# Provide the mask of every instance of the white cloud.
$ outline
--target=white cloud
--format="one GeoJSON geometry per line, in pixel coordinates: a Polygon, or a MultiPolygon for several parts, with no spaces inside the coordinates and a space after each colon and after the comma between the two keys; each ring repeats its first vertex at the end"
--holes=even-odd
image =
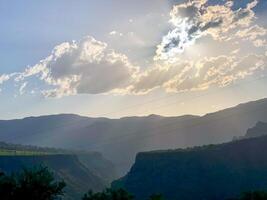
{"type": "Polygon", "coordinates": [[[17,79],[17,81],[22,80],[30,76],[37,75],[49,85],[53,86],[53,88],[42,92],[47,96],[60,97],[60,96],[76,94],[78,93],[93,94],[106,93],[111,92],[116,89],[124,88],[131,84],[138,71],[138,67],[133,66],[125,55],[117,53],[113,49],[108,49],[107,44],[96,40],[92,37],[89,36],[78,42],[73,41],[72,43],[65,42],[55,47],[52,54],[33,67],[28,67],[17,79]]]}
{"type": "MultiPolygon", "coordinates": [[[[21,85],[22,94],[27,84],[24,80],[35,75],[47,85],[42,90],[42,94],[48,97],[59,97],[78,94],[100,94],[104,93],[121,94],[145,94],[157,88],[161,88],[168,92],[178,92],[204,90],[213,87],[224,87],[234,82],[256,74],[266,69],[266,36],[267,30],[255,23],[255,14],[253,9],[257,4],[257,0],[252,0],[243,8],[233,10],[233,1],[225,1],[219,5],[210,5],[207,0],[191,0],[174,6],[170,13],[172,23],[174,27],[168,34],[164,35],[161,42],[157,47],[152,65],[148,68],[140,68],[132,64],[126,55],[117,52],[106,44],[89,36],[79,41],[65,42],[55,47],[50,55],[35,65],[27,68],[21,73],[15,77],[15,81],[24,81],[25,86],[21,85]],[[196,41],[203,42],[207,49],[192,49],[200,55],[187,51],[196,41]],[[216,48],[225,48],[224,52],[216,51],[216,48]],[[210,55],[208,51],[214,51],[210,55]]],[[[144,47],[143,40],[139,40],[135,33],[131,32],[120,37],[113,37],[121,33],[112,30],[109,34],[113,38],[125,39],[136,43],[144,47]]],[[[7,79],[0,76],[0,84],[7,79]]]]}
{"type": "Polygon", "coordinates": [[[135,84],[131,89],[132,92],[139,94],[146,93],[156,88],[160,87],[164,88],[167,92],[181,92],[190,91],[205,90],[211,87],[211,86],[224,87],[240,79],[243,79],[256,73],[261,72],[266,69],[267,59],[265,55],[261,55],[251,54],[241,57],[231,54],[233,55],[222,55],[215,57],[204,58],[194,61],[183,61],[179,63],[173,63],[164,68],[160,67],[154,68],[144,73],[140,76],[138,80],[135,84]]]}
{"type": "MultiPolygon", "coordinates": [[[[0,75],[0,86],[4,84],[4,83],[8,81],[12,78],[18,75],[18,73],[13,73],[9,74],[4,74],[0,75]]],[[[0,87],[0,92],[2,92],[2,90],[0,87]]]]}
{"type": "Polygon", "coordinates": [[[262,47],[267,45],[265,37],[267,33],[267,29],[266,29],[263,27],[257,26],[259,25],[255,25],[248,28],[240,30],[235,35],[243,40],[247,40],[252,42],[254,46],[258,47],[262,47]]]}
{"type": "Polygon", "coordinates": [[[20,85],[19,91],[20,95],[23,95],[25,93],[25,89],[28,83],[27,82],[23,82],[25,83],[22,83],[21,87],[20,85]]]}
{"type": "Polygon", "coordinates": [[[9,80],[11,76],[7,74],[2,74],[4,75],[0,75],[0,84],[3,84],[4,82],[9,80]]]}
{"type": "Polygon", "coordinates": [[[123,33],[121,33],[117,31],[111,31],[109,34],[109,35],[114,36],[123,36],[123,33]]]}
{"type": "Polygon", "coordinates": [[[234,1],[226,1],[222,4],[218,5],[212,5],[206,0],[194,0],[183,3],[174,6],[170,13],[171,18],[171,22],[174,27],[167,35],[163,36],[162,41],[157,47],[156,54],[154,58],[156,64],[153,68],[148,70],[140,75],[137,82],[132,86],[131,90],[135,93],[145,93],[151,91],[152,89],[161,87],[170,92],[179,92],[201,90],[209,89],[211,86],[220,87],[224,87],[236,81],[256,74],[265,69],[267,64],[265,52],[267,46],[266,39],[267,30],[255,23],[256,16],[253,9],[257,4],[258,0],[252,0],[243,8],[233,9],[234,1]],[[203,46],[207,46],[211,43],[218,47],[226,49],[226,53],[207,57],[209,49],[202,50],[201,57],[194,56],[188,49],[197,41],[201,41],[200,38],[205,38],[203,46]],[[258,52],[254,54],[250,52],[258,52]]]}

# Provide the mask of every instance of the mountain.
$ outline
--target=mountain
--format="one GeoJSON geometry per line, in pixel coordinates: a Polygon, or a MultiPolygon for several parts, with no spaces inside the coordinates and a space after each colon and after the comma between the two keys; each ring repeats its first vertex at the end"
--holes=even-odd
{"type": "Polygon", "coordinates": [[[234,141],[236,140],[240,140],[250,138],[260,137],[266,135],[267,135],[267,123],[259,121],[259,122],[255,123],[257,124],[251,128],[249,128],[244,136],[237,136],[239,137],[235,136],[233,139],[234,141]]]}
{"type": "Polygon", "coordinates": [[[146,199],[152,194],[162,194],[166,199],[179,200],[177,199],[190,200],[200,199],[211,200],[221,200],[237,196],[244,191],[267,189],[267,151],[265,151],[267,144],[267,135],[262,137],[240,140],[218,145],[211,145],[184,149],[138,153],[135,163],[128,174],[119,180],[113,183],[113,187],[122,187],[136,196],[136,199],[146,199]]]}
{"type": "Polygon", "coordinates": [[[66,200],[73,200],[78,199],[86,192],[90,189],[97,191],[104,189],[106,185],[103,180],[102,180],[91,172],[78,160],[77,156],[73,155],[47,155],[25,156],[21,155],[19,156],[0,156],[0,170],[8,173],[12,173],[17,172],[21,170],[25,167],[30,168],[34,166],[38,166],[41,164],[46,166],[54,172],[55,176],[59,179],[64,179],[67,185],[66,190],[66,200]]]}
{"type": "Polygon", "coordinates": [[[267,123],[262,122],[258,122],[255,126],[249,129],[248,130],[245,136],[247,138],[258,137],[262,136],[267,135],[267,123]]]}
{"type": "Polygon", "coordinates": [[[63,179],[67,183],[65,200],[71,200],[78,199],[86,192],[90,189],[95,191],[99,191],[109,186],[111,181],[116,177],[113,165],[102,157],[101,154],[93,152],[84,152],[65,150],[61,149],[43,148],[32,146],[28,146],[9,144],[1,142],[0,145],[0,171],[3,171],[7,173],[12,173],[20,171],[25,167],[30,168],[35,166],[44,165],[50,168],[58,179],[63,179]]]}
{"type": "Polygon", "coordinates": [[[263,99],[257,101],[241,104],[235,107],[208,114],[203,116],[194,116],[190,115],[174,117],[165,117],[156,115],[152,115],[143,117],[127,117],[119,119],[97,118],[82,117],[76,115],[68,114],[44,116],[13,120],[4,120],[0,121],[0,140],[13,143],[29,144],[33,145],[96,151],[102,153],[104,157],[112,161],[118,169],[119,175],[123,175],[127,172],[134,161],[135,156],[138,152],[174,148],[182,148],[199,145],[220,143],[230,141],[235,136],[243,136],[247,129],[253,126],[259,121],[267,121],[267,99],[263,99]]]}

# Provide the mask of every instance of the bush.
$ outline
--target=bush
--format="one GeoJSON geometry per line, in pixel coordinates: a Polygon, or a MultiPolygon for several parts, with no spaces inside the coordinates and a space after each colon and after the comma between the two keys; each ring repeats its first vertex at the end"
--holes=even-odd
{"type": "Polygon", "coordinates": [[[242,200],[267,200],[267,192],[265,191],[249,191],[251,192],[247,192],[243,193],[239,199],[242,200]]]}
{"type": "Polygon", "coordinates": [[[149,200],[164,200],[163,196],[160,194],[154,194],[150,196],[149,200]]]}
{"type": "Polygon", "coordinates": [[[40,166],[36,168],[30,169],[24,169],[21,173],[9,175],[2,173],[0,175],[0,199],[9,200],[27,199],[28,200],[53,200],[60,199],[61,196],[63,196],[63,190],[66,185],[64,181],[55,181],[53,174],[47,167],[40,166]]]}
{"type": "Polygon", "coordinates": [[[115,190],[111,189],[107,189],[102,192],[92,193],[94,192],[90,191],[86,194],[84,196],[82,199],[83,200],[132,200],[134,199],[133,195],[130,194],[126,191],[122,189],[115,190]]]}

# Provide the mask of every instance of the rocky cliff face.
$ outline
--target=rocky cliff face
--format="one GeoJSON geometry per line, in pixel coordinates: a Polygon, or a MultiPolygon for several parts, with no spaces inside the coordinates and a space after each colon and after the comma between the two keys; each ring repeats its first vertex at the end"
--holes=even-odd
{"type": "Polygon", "coordinates": [[[135,163],[128,174],[119,180],[113,183],[113,187],[123,187],[133,194],[139,199],[144,199],[154,193],[160,193],[164,195],[166,199],[178,200],[179,199],[187,200],[204,199],[208,200],[223,199],[235,196],[246,190],[257,189],[267,189],[267,153],[266,149],[267,143],[267,135],[263,137],[248,139],[217,145],[212,145],[187,149],[141,153],[137,155],[135,163]]]}

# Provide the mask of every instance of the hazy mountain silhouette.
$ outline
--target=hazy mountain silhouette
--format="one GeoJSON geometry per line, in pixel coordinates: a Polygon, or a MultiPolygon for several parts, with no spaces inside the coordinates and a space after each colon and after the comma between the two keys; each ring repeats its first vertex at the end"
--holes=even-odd
{"type": "Polygon", "coordinates": [[[267,99],[260,100],[239,105],[235,107],[202,116],[202,117],[189,115],[176,117],[165,117],[154,115],[143,117],[127,117],[119,119],[97,118],[82,117],[77,115],[67,114],[36,117],[14,120],[4,120],[0,121],[0,140],[15,143],[29,144],[54,147],[82,149],[98,151],[110,160],[114,162],[121,174],[127,172],[134,160],[136,153],[143,151],[147,151],[160,149],[181,148],[191,146],[215,143],[219,143],[229,141],[235,136],[243,136],[247,129],[253,126],[259,121],[267,121],[267,99]]]}
{"type": "Polygon", "coordinates": [[[236,140],[240,140],[249,138],[253,138],[262,136],[267,135],[267,123],[259,121],[259,122],[256,123],[256,125],[248,129],[245,135],[243,136],[234,136],[233,140],[235,141],[236,140]]]}
{"type": "Polygon", "coordinates": [[[262,136],[267,135],[267,123],[262,122],[258,122],[255,126],[247,130],[247,132],[245,136],[247,138],[258,137],[262,136]]]}
{"type": "Polygon", "coordinates": [[[180,199],[187,200],[204,199],[209,200],[221,200],[234,197],[238,197],[243,191],[263,190],[267,190],[267,151],[264,151],[267,145],[267,135],[260,137],[235,141],[218,145],[210,145],[186,149],[182,149],[165,151],[159,151],[140,153],[137,155],[135,163],[128,174],[119,180],[113,183],[113,188],[121,187],[127,190],[136,196],[136,199],[147,199],[151,194],[161,194],[167,199],[171,199],[176,200],[180,199]]]}

